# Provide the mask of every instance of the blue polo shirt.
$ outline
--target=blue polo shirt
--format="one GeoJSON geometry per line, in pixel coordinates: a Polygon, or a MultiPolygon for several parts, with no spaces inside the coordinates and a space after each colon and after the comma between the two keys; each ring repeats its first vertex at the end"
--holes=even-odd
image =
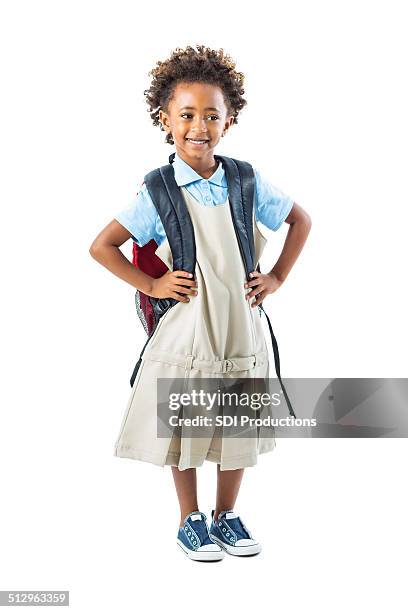
{"type": "MultiPolygon", "coordinates": [[[[139,246],[144,246],[153,238],[159,246],[166,236],[163,226],[145,184],[143,184],[133,201],[124,209],[119,212],[114,218],[131,233],[139,246]]],[[[221,162],[210,178],[204,179],[176,153],[173,164],[175,179],[178,186],[183,186],[201,204],[205,206],[216,206],[225,202],[228,195],[228,187],[224,169],[221,162]]],[[[254,168],[255,178],[255,195],[254,200],[255,218],[268,228],[274,231],[279,229],[289,214],[294,202],[294,200],[268,181],[254,168]]]]}

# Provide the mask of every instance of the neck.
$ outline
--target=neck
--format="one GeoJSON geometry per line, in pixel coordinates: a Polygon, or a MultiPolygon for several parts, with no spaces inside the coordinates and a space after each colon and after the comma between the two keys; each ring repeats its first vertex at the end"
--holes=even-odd
{"type": "Polygon", "coordinates": [[[204,178],[208,178],[212,176],[212,175],[218,167],[218,163],[212,153],[209,153],[201,158],[192,158],[184,153],[177,150],[177,155],[191,167],[201,176],[204,178]]]}

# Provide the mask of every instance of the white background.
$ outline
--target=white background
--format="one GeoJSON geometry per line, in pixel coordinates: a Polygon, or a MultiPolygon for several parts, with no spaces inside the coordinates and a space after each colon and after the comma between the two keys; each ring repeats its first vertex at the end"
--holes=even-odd
{"type": "MultiPolygon", "coordinates": [[[[277,610],[406,610],[406,477],[407,445],[405,440],[278,440],[276,449],[246,471],[236,508],[263,545],[264,553],[251,559],[227,558],[219,564],[190,563],[177,548],[178,507],[170,469],[113,457],[113,449],[130,390],[128,380],[145,338],[134,308],[134,290],[91,259],[88,249],[95,236],[134,196],[146,172],[165,163],[173,148],[164,143],[164,134],[151,125],[143,97],[149,70],[175,47],[199,43],[229,51],[246,77],[247,106],[217,152],[250,161],[309,212],[314,223],[306,247],[283,287],[265,301],[280,345],[283,377],[406,377],[406,299],[407,153],[406,24],[403,2],[192,2],[39,2],[1,2],[1,260],[2,264],[1,505],[1,553],[0,589],[69,589],[74,611],[157,609],[173,610],[248,609],[258,605],[277,610]]],[[[201,509],[208,514],[214,502],[215,465],[207,463],[198,471],[201,509]]],[[[285,223],[279,232],[272,233],[261,266],[270,270],[279,253],[288,227],[285,223]]],[[[131,240],[122,249],[130,258],[131,240]]]]}

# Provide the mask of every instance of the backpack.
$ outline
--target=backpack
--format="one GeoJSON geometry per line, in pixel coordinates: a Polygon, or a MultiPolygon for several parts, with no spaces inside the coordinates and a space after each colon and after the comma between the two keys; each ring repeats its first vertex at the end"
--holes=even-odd
{"type": "MultiPolygon", "coordinates": [[[[175,180],[172,164],[175,157],[175,152],[169,156],[169,163],[148,173],[144,178],[145,184],[161,220],[168,240],[173,260],[173,269],[192,273],[194,278],[196,259],[194,231],[190,216],[179,187],[175,180]]],[[[246,273],[247,281],[251,280],[249,275],[253,270],[254,250],[253,227],[253,205],[255,189],[255,178],[252,166],[247,162],[223,156],[214,155],[215,159],[222,162],[225,171],[232,219],[246,273]]],[[[179,301],[173,298],[153,298],[136,289],[135,298],[136,310],[148,337],[133,371],[130,382],[132,388],[141,363],[143,354],[154,332],[161,317],[179,301]]],[[[154,278],[162,277],[169,269],[155,253],[157,245],[153,239],[141,248],[133,237],[133,263],[136,267],[154,278]]],[[[296,417],[281,378],[278,345],[268,316],[261,302],[258,306],[259,312],[265,314],[270,332],[275,364],[275,370],[291,416],[296,417]]],[[[260,272],[259,263],[256,269],[260,272]]]]}

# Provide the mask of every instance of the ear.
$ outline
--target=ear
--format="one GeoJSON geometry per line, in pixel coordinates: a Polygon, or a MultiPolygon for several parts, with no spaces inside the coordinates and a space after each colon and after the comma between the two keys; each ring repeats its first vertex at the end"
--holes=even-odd
{"type": "Polygon", "coordinates": [[[231,116],[227,118],[225,122],[223,131],[222,135],[224,136],[227,132],[231,126],[234,122],[234,116],[231,116]]]}
{"type": "Polygon", "coordinates": [[[168,114],[161,110],[159,110],[159,120],[163,127],[167,133],[170,133],[170,127],[168,114]]]}

